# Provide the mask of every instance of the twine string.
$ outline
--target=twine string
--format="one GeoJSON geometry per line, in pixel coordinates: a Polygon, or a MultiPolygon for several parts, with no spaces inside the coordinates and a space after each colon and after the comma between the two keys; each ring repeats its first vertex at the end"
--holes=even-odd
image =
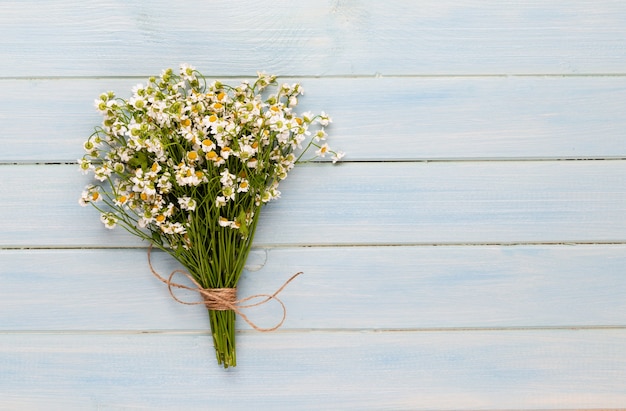
{"type": "Polygon", "coordinates": [[[167,285],[169,293],[174,300],[182,304],[189,305],[197,305],[202,304],[211,310],[232,310],[254,329],[261,332],[269,332],[278,329],[285,321],[287,312],[285,304],[277,296],[289,283],[303,272],[298,272],[291,277],[279,288],[272,294],[256,294],[240,299],[236,298],[236,288],[203,288],[187,271],[180,269],[173,270],[170,274],[168,278],[161,276],[154,268],[151,262],[151,256],[152,244],[148,249],[148,264],[151,271],[154,276],[167,285]],[[242,312],[242,309],[252,308],[266,303],[273,300],[279,303],[283,312],[281,320],[274,326],[269,328],[260,327],[250,320],[246,314],[242,312]],[[194,292],[198,292],[204,300],[200,302],[190,302],[179,299],[174,292],[174,288],[185,289],[194,292]],[[177,274],[185,277],[191,281],[194,285],[194,287],[172,281],[177,274]],[[253,303],[245,304],[250,301],[261,298],[261,300],[253,303]]]}

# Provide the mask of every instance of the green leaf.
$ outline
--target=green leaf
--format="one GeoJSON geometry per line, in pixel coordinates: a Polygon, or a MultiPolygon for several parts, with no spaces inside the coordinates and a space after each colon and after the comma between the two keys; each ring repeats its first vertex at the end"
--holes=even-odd
{"type": "Polygon", "coordinates": [[[135,169],[141,167],[144,171],[148,169],[148,159],[146,153],[140,151],[135,154],[135,156],[128,161],[129,166],[135,169]]]}
{"type": "Polygon", "coordinates": [[[239,232],[245,237],[247,237],[249,232],[247,223],[246,221],[247,217],[246,212],[242,210],[237,217],[235,221],[239,224],[239,232]]]}

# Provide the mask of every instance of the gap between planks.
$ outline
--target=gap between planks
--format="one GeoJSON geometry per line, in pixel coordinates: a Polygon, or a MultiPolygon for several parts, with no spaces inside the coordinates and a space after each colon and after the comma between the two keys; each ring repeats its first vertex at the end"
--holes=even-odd
{"type": "MultiPolygon", "coordinates": [[[[593,326],[544,326],[478,327],[441,327],[409,328],[302,328],[279,329],[271,332],[274,334],[319,333],[371,334],[384,333],[434,333],[443,332],[447,333],[458,332],[505,332],[548,331],[565,331],[626,330],[626,325],[616,326],[591,325],[593,326]]],[[[210,330],[186,330],[181,330],[4,330],[0,331],[0,335],[141,335],[145,334],[210,336],[210,330]]],[[[257,330],[245,329],[243,330],[236,330],[236,334],[259,334],[257,330]]]]}
{"type": "MultiPolygon", "coordinates": [[[[456,243],[452,242],[430,243],[370,243],[348,244],[343,243],[331,244],[327,243],[321,244],[309,244],[303,245],[297,244],[291,245],[273,244],[267,244],[260,247],[252,247],[252,249],[257,251],[279,249],[320,248],[358,248],[381,247],[514,247],[537,246],[606,246],[615,246],[626,245],[626,241],[599,241],[557,242],[494,242],[456,243]]],[[[34,250],[38,251],[47,250],[137,250],[147,249],[147,246],[90,246],[86,247],[66,246],[2,246],[0,251],[23,251],[34,250]]]]}
{"type": "MultiPolygon", "coordinates": [[[[426,158],[382,160],[371,159],[353,160],[342,160],[340,165],[345,164],[382,163],[505,163],[528,162],[583,162],[626,161],[626,157],[621,156],[583,157],[543,157],[539,158],[519,157],[508,157],[504,158],[492,157],[442,158],[426,158]]],[[[40,160],[36,161],[0,161],[0,166],[78,166],[78,162],[71,160],[53,160],[43,161],[40,160]]],[[[312,161],[306,163],[308,164],[326,164],[331,162],[329,161],[312,161]]]]}
{"type": "MultiPolygon", "coordinates": [[[[409,78],[422,78],[426,79],[431,78],[514,78],[519,77],[523,78],[536,77],[540,78],[551,77],[563,78],[598,77],[626,77],[626,73],[597,72],[577,73],[499,73],[477,74],[456,74],[452,73],[424,74],[417,73],[413,74],[386,74],[377,72],[375,73],[352,74],[336,75],[307,75],[285,74],[280,75],[279,78],[302,79],[348,79],[409,78]]],[[[136,75],[115,75],[111,76],[101,75],[73,76],[0,76],[0,81],[47,81],[70,80],[144,80],[155,75],[154,74],[136,75]]],[[[233,80],[253,77],[249,73],[247,74],[211,75],[205,75],[205,77],[210,79],[215,78],[233,80]]]]}

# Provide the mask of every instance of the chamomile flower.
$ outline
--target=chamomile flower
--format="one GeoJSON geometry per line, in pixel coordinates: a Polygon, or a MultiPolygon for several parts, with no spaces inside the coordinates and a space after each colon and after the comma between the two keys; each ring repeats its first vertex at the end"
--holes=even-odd
{"type": "Polygon", "coordinates": [[[224,186],[232,186],[234,181],[235,181],[236,177],[235,175],[230,173],[228,169],[224,169],[220,174],[220,183],[224,186]]]}
{"type": "Polygon", "coordinates": [[[240,149],[238,156],[241,160],[246,160],[254,156],[257,152],[257,148],[253,147],[252,145],[244,144],[240,149]]]}
{"type": "Polygon", "coordinates": [[[313,120],[315,117],[312,113],[307,111],[301,114],[301,118],[303,122],[309,124],[313,122],[313,120]]]}
{"type": "Polygon", "coordinates": [[[269,190],[265,190],[261,195],[260,200],[264,203],[266,203],[272,200],[272,196],[269,190]]]}
{"type": "Polygon", "coordinates": [[[133,106],[133,107],[138,110],[142,110],[146,107],[146,102],[143,97],[138,96],[134,96],[129,100],[129,104],[133,106]]]}
{"type": "Polygon", "coordinates": [[[319,124],[320,124],[323,126],[328,126],[332,121],[332,119],[323,111],[322,111],[319,116],[318,119],[319,124]]]}
{"type": "Polygon", "coordinates": [[[224,196],[217,196],[215,202],[215,206],[218,208],[225,206],[227,204],[226,199],[224,196]]]}
{"type": "Polygon", "coordinates": [[[319,147],[319,149],[314,153],[319,157],[325,157],[325,155],[329,152],[330,148],[328,144],[326,143],[319,147]]]}
{"type": "Polygon", "coordinates": [[[180,69],[180,74],[183,79],[187,81],[193,81],[195,78],[195,68],[192,66],[188,64],[181,64],[180,69]]]}
{"type": "Polygon", "coordinates": [[[208,138],[203,140],[202,139],[201,146],[202,150],[207,153],[213,151],[216,147],[214,141],[208,138]]]}
{"type": "Polygon", "coordinates": [[[220,152],[220,156],[226,160],[228,159],[231,154],[233,154],[233,150],[228,146],[224,146],[221,150],[220,152]]]}
{"type": "Polygon", "coordinates": [[[92,202],[95,202],[101,199],[100,192],[99,194],[98,188],[92,185],[90,185],[86,187],[86,188],[82,193],[80,198],[79,199],[79,203],[81,206],[85,206],[92,202]]]}
{"type": "Polygon", "coordinates": [[[246,162],[246,166],[250,169],[256,169],[258,164],[258,163],[257,159],[253,157],[253,158],[248,159],[246,162]]]}
{"type": "Polygon", "coordinates": [[[95,177],[96,179],[100,181],[104,181],[110,176],[113,171],[111,166],[109,163],[105,163],[100,166],[101,167],[96,167],[94,171],[95,177]]]}
{"type": "Polygon", "coordinates": [[[143,85],[144,84],[139,83],[132,87],[131,91],[133,94],[134,95],[144,96],[146,91],[143,85]]]}
{"type": "Polygon", "coordinates": [[[110,212],[106,213],[101,214],[101,221],[105,226],[108,229],[114,229],[118,221],[118,217],[114,214],[110,212]]]}
{"type": "Polygon", "coordinates": [[[341,160],[345,155],[345,153],[340,151],[336,152],[335,152],[332,157],[332,162],[335,163],[341,160]]]}
{"type": "Polygon", "coordinates": [[[189,163],[194,163],[200,159],[200,157],[197,151],[189,151],[188,153],[187,151],[186,157],[187,161],[191,162],[189,163]]]}
{"type": "Polygon", "coordinates": [[[93,165],[92,164],[88,159],[84,158],[78,160],[79,166],[82,174],[87,174],[94,169],[93,165]]]}
{"type": "Polygon", "coordinates": [[[197,203],[196,200],[188,196],[184,196],[177,199],[179,205],[182,210],[193,211],[195,211],[197,203]]]}
{"type": "Polygon", "coordinates": [[[171,174],[168,172],[160,176],[157,182],[157,186],[159,193],[164,194],[169,194],[171,191],[173,186],[171,180],[171,174]]]}
{"type": "Polygon", "coordinates": [[[237,193],[246,192],[248,192],[250,185],[247,179],[242,179],[238,182],[237,189],[237,193]]]}
{"type": "Polygon", "coordinates": [[[223,187],[221,192],[223,197],[228,201],[230,200],[234,200],[236,195],[236,192],[233,186],[227,186],[223,187]]]}
{"type": "Polygon", "coordinates": [[[327,135],[324,130],[325,129],[319,129],[314,135],[315,140],[319,142],[320,141],[325,140],[327,135]]]}
{"type": "Polygon", "coordinates": [[[128,202],[129,198],[129,194],[127,193],[119,193],[116,198],[115,197],[114,203],[116,206],[121,207],[125,205],[128,202]]]}

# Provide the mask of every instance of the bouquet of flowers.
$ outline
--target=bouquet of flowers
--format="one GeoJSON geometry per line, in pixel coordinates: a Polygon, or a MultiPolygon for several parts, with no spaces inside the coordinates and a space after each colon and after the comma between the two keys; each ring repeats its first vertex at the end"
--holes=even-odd
{"type": "MultiPolygon", "coordinates": [[[[235,289],[249,253],[262,206],[280,196],[279,185],[296,163],[328,156],[336,163],[344,154],[331,150],[326,142],[325,128],[332,120],[325,114],[297,113],[293,111],[303,90],[299,84],[278,84],[275,76],[259,73],[253,84],[245,80],[235,87],[216,81],[210,83],[193,67],[183,64],[178,74],[171,69],[164,70],[160,76],[149,78],[146,85],[136,85],[129,100],[117,98],[113,92],[103,93],[94,103],[105,120],[84,143],[85,155],[79,161],[81,171],[94,174],[96,181],[85,188],[79,201],[81,205],[92,204],[100,213],[101,222],[110,229],[118,225],[172,256],[183,265],[203,296],[208,310],[217,360],[225,368],[236,365],[235,338],[235,289]],[[305,153],[315,150],[313,155],[303,160],[305,153]]],[[[167,282],[171,290],[171,277],[167,282]]]]}

